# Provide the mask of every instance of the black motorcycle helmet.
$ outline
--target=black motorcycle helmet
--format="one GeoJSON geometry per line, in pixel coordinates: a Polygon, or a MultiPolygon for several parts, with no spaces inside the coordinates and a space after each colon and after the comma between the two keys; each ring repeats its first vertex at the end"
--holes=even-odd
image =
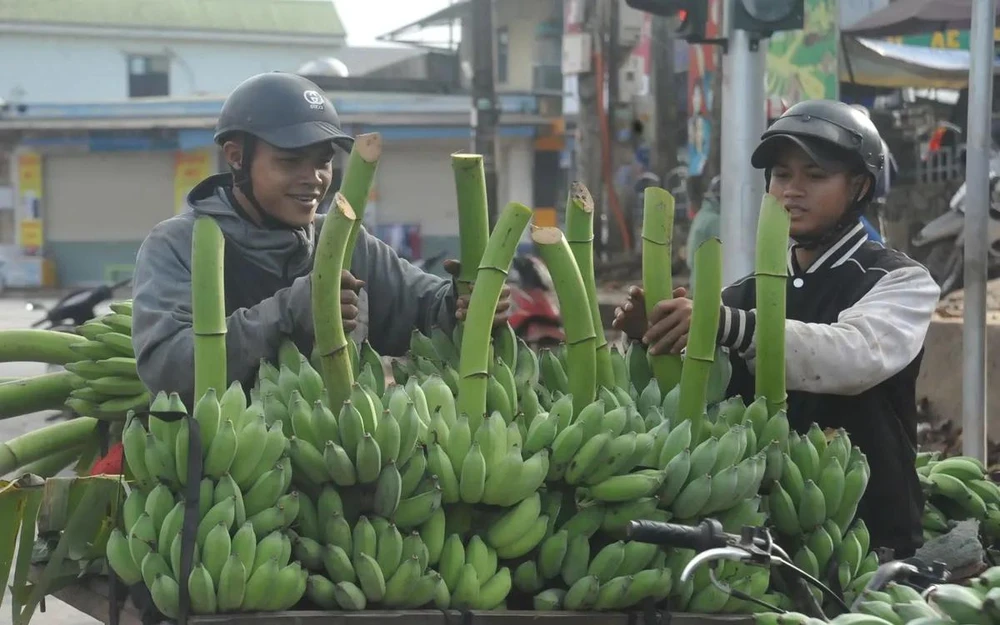
{"type": "Polygon", "coordinates": [[[864,113],[845,103],[832,100],[807,100],[794,105],[777,118],[761,137],[761,141],[753,153],[750,163],[756,168],[764,170],[765,182],[769,186],[772,169],[782,144],[787,141],[795,143],[823,168],[831,171],[842,170],[866,174],[871,179],[867,191],[855,200],[835,227],[819,236],[797,238],[795,243],[806,248],[815,248],[835,241],[857,223],[874,194],[878,176],[882,170],[885,158],[881,136],[872,122],[864,113]]]}
{"type": "Polygon", "coordinates": [[[341,129],[339,115],[330,101],[315,83],[298,75],[284,72],[271,72],[253,76],[237,86],[224,103],[216,127],[214,138],[219,147],[236,136],[242,136],[244,141],[242,162],[232,167],[234,185],[240,189],[265,220],[272,221],[256,200],[252,189],[251,168],[257,139],[281,149],[293,150],[329,141],[345,151],[350,151],[355,140],[341,129]]]}

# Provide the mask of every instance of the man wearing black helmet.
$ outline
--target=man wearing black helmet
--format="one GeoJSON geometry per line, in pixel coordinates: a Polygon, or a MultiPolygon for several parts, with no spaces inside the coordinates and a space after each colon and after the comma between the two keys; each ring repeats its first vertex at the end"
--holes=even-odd
{"type": "MultiPolygon", "coordinates": [[[[332,182],[332,162],[337,148],[349,152],[354,140],[342,131],[336,110],[317,85],[295,74],[275,72],[256,75],[238,86],[222,106],[215,137],[232,172],[209,176],[188,194],[189,210],[155,226],[139,249],[134,272],[133,340],[139,376],[150,390],[176,391],[189,401],[193,391],[190,251],[194,218],[207,214],[215,219],[225,235],[225,276],[227,320],[228,378],[250,383],[261,358],[274,358],[283,335],[291,336],[305,353],[312,349],[311,276],[316,238],[322,223],[317,211],[332,182]]],[[[456,297],[453,282],[426,273],[399,258],[391,248],[362,229],[351,262],[352,272],[343,274],[341,300],[345,327],[357,341],[368,336],[375,350],[385,355],[401,355],[406,350],[413,327],[426,333],[435,325],[449,330],[467,308],[467,299],[456,297]]],[[[498,321],[506,318],[506,291],[498,309],[498,321]]],[[[458,270],[458,263],[450,260],[445,268],[454,275],[458,270]]]]}
{"type": "MultiPolygon", "coordinates": [[[[909,557],[921,543],[922,492],[914,469],[916,445],[915,383],[922,356],[924,338],[940,292],[927,270],[901,253],[869,241],[859,216],[872,197],[884,158],[880,136],[869,118],[850,106],[837,101],[809,100],[791,107],[768,128],[752,157],[753,166],[764,170],[768,191],[782,201],[790,214],[792,243],[788,256],[786,363],[789,419],[793,427],[803,433],[813,421],[826,428],[846,428],[854,442],[866,453],[872,476],[858,512],[871,531],[873,545],[893,548],[897,557],[909,557]]],[[[752,275],[725,289],[718,338],[729,350],[734,368],[729,391],[751,401],[754,394],[755,322],[755,287],[752,275]]],[[[660,303],[647,324],[641,290],[633,286],[629,299],[617,311],[615,325],[660,353],[679,353],[686,343],[692,303],[679,290],[675,299],[660,303]]]]}

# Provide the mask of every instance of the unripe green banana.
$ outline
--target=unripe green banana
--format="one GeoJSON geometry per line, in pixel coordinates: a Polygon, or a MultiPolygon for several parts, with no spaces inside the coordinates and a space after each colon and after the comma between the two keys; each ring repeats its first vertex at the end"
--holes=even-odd
{"type": "Polygon", "coordinates": [[[590,547],[589,540],[586,536],[578,534],[573,536],[571,533],[568,550],[563,560],[561,570],[562,581],[568,586],[572,586],[581,579],[587,576],[587,571],[589,567],[590,557],[590,547]]]}
{"type": "Polygon", "coordinates": [[[570,585],[563,599],[563,608],[569,611],[579,611],[591,609],[596,603],[598,599],[601,585],[598,579],[593,576],[582,576],[570,585]]]}

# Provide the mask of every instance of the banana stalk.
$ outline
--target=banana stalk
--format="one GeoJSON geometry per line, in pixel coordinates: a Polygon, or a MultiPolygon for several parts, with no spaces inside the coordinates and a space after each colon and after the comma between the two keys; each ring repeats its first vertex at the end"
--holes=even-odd
{"type": "Polygon", "coordinates": [[[80,360],[80,356],[68,347],[73,344],[87,341],[85,337],[74,334],[49,330],[29,329],[0,330],[0,362],[39,362],[62,365],[80,360]]]}
{"type": "Polygon", "coordinates": [[[532,215],[532,210],[521,204],[513,202],[508,204],[500,215],[494,229],[489,238],[481,260],[476,278],[477,287],[471,296],[461,342],[459,368],[460,377],[457,405],[460,414],[467,414],[473,432],[481,422],[486,412],[487,383],[490,369],[489,350],[493,320],[501,292],[522,235],[532,215]]]}
{"type": "Polygon", "coordinates": [[[583,280],[588,300],[593,329],[596,336],[595,347],[596,352],[597,384],[602,387],[610,389],[616,387],[610,352],[601,317],[597,297],[594,270],[593,243],[594,237],[593,220],[594,204],[590,192],[582,183],[574,181],[571,185],[566,206],[566,238],[583,280]]]}
{"type": "Polygon", "coordinates": [[[226,318],[224,284],[224,257],[225,241],[221,230],[215,220],[208,216],[201,216],[195,220],[192,239],[191,282],[194,341],[194,400],[201,398],[208,389],[212,388],[219,392],[227,388],[226,318]]]}
{"type": "Polygon", "coordinates": [[[46,426],[26,433],[0,444],[0,475],[5,475],[25,465],[62,451],[66,448],[79,446],[89,437],[93,435],[98,423],[97,419],[86,417],[80,417],[46,426]]]}
{"type": "Polygon", "coordinates": [[[37,475],[44,478],[52,477],[61,471],[79,460],[84,447],[84,445],[76,445],[57,451],[50,455],[38,459],[23,466],[20,471],[23,474],[29,474],[37,475]]]}
{"type": "Polygon", "coordinates": [[[45,410],[60,409],[73,389],[74,374],[67,371],[44,374],[0,384],[0,419],[23,415],[45,410]]]}
{"type": "MultiPolygon", "coordinates": [[[[674,197],[662,188],[650,187],[644,191],[644,206],[642,230],[642,279],[645,296],[646,316],[650,319],[655,306],[662,300],[672,299],[672,246],[674,211],[674,197]]],[[[679,355],[662,354],[650,356],[650,363],[661,392],[665,394],[675,387],[681,379],[682,363],[679,355]]]]}
{"type": "MultiPolygon", "coordinates": [[[[568,387],[573,399],[574,414],[578,415],[587,405],[594,401],[596,394],[596,352],[594,348],[596,341],[594,325],[590,314],[563,314],[566,337],[568,387]]],[[[580,311],[584,306],[587,296],[583,278],[563,233],[557,228],[535,228],[532,233],[532,238],[538,249],[540,256],[551,274],[561,310],[566,311],[580,311]]]]}
{"type": "Polygon", "coordinates": [[[314,322],[315,342],[321,365],[321,371],[331,409],[337,411],[350,396],[354,378],[348,343],[344,331],[340,300],[341,276],[351,235],[357,220],[353,209],[344,195],[338,192],[335,196],[330,212],[325,219],[318,239],[312,281],[312,310],[314,322]]]}
{"type": "Polygon", "coordinates": [[[756,355],[755,396],[765,398],[770,414],[774,413],[786,406],[785,333],[787,273],[787,255],[790,220],[788,213],[778,199],[766,193],[762,200],[759,215],[756,248],[755,278],[756,294],[756,355]]]}
{"type": "Polygon", "coordinates": [[[488,209],[484,168],[482,155],[474,154],[453,154],[451,158],[457,194],[460,241],[460,271],[456,281],[459,295],[470,295],[489,236],[488,209]]]}
{"type": "Polygon", "coordinates": [[[339,192],[344,196],[354,213],[354,219],[344,256],[343,268],[349,270],[356,241],[363,223],[364,214],[373,183],[382,149],[381,135],[377,132],[357,135],[344,171],[343,178],[339,192]]]}
{"type": "Polygon", "coordinates": [[[722,272],[722,244],[718,238],[711,238],[701,244],[695,254],[695,273],[694,296],[690,330],[681,374],[678,405],[679,418],[691,420],[692,440],[699,440],[707,402],[707,386],[716,351],[716,342],[721,304],[722,272]]]}

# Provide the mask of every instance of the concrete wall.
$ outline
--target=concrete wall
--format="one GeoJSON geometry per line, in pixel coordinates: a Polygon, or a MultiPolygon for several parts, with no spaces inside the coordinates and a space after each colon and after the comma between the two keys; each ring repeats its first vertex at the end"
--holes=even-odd
{"type": "MultiPolygon", "coordinates": [[[[940,419],[950,421],[961,427],[962,417],[962,319],[935,320],[930,326],[925,343],[925,352],[917,385],[917,401],[926,401],[930,414],[940,419]]],[[[995,383],[987,384],[987,395],[988,435],[990,440],[1000,441],[1000,386],[995,383]]],[[[1000,350],[987,350],[986,374],[989,381],[1000,379],[1000,350]]],[[[987,326],[987,343],[993,345],[1000,344],[1000,319],[995,314],[987,326]]]]}
{"type": "Polygon", "coordinates": [[[170,57],[170,96],[187,96],[208,93],[214,94],[227,93],[243,80],[254,74],[275,70],[294,71],[305,62],[321,56],[333,56],[336,48],[332,40],[330,46],[219,42],[152,41],[137,39],[118,39],[62,36],[58,37],[5,33],[0,40],[0,98],[32,102],[48,102],[120,100],[128,97],[128,55],[166,55],[170,57]]]}

